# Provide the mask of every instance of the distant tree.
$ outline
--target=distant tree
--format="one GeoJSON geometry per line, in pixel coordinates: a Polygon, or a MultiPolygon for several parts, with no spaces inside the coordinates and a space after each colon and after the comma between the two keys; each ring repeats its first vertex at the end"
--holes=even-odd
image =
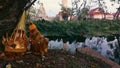
{"type": "Polygon", "coordinates": [[[72,6],[73,14],[76,16],[78,16],[78,19],[85,19],[87,15],[89,10],[89,6],[87,6],[87,1],[85,0],[83,0],[83,3],[81,4],[80,5],[81,1],[82,0],[75,0],[72,2],[72,6]]]}
{"type": "Polygon", "coordinates": [[[94,2],[99,6],[97,7],[101,8],[99,10],[103,15],[102,19],[106,19],[106,17],[105,13],[107,12],[107,8],[106,3],[104,0],[98,0],[94,2]]]}
{"type": "Polygon", "coordinates": [[[112,2],[118,2],[116,3],[120,4],[120,0],[109,0],[112,2]]]}
{"type": "Polygon", "coordinates": [[[76,0],[72,1],[72,7],[73,15],[77,15],[75,16],[79,15],[80,11],[80,8],[82,7],[79,6],[80,0],[76,0]]]}
{"type": "Polygon", "coordinates": [[[114,16],[114,20],[115,19],[119,20],[120,19],[119,14],[120,16],[120,5],[118,9],[117,7],[117,10],[114,16]]]}
{"type": "MultiPolygon", "coordinates": [[[[117,9],[116,7],[117,10],[114,16],[115,17],[113,18],[118,20],[119,19],[120,11],[120,5],[117,9]]],[[[111,2],[118,2],[116,3],[120,4],[120,0],[111,0],[111,2]]],[[[114,5],[113,3],[112,5],[114,5]]]]}
{"type": "Polygon", "coordinates": [[[84,7],[86,8],[81,9],[80,15],[78,17],[79,21],[81,19],[86,19],[87,14],[88,16],[89,7],[84,7]]]}
{"type": "MultiPolygon", "coordinates": [[[[106,19],[106,15],[105,14],[107,13],[108,9],[107,9],[107,6],[105,0],[95,0],[93,1],[91,0],[91,3],[94,3],[97,6],[99,7],[99,11],[103,14],[102,19],[106,19]]],[[[91,5],[93,5],[91,4],[91,5]]],[[[92,6],[93,7],[93,6],[92,6]]],[[[91,7],[90,8],[91,8],[91,7]]]]}
{"type": "Polygon", "coordinates": [[[69,8],[63,7],[61,4],[61,11],[62,9],[61,13],[62,11],[62,16],[64,20],[68,20],[68,17],[74,14],[73,13],[73,12],[71,8],[69,8]]]}

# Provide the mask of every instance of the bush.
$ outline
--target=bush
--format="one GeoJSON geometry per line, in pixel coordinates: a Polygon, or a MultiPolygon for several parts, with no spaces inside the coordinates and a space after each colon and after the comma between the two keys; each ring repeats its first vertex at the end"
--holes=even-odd
{"type": "MultiPolygon", "coordinates": [[[[78,36],[78,38],[82,37],[86,37],[99,36],[107,36],[112,35],[118,33],[119,33],[120,29],[120,22],[115,20],[116,21],[112,20],[113,21],[109,20],[88,20],[72,21],[60,21],[62,22],[55,21],[51,22],[43,20],[39,21],[34,21],[34,25],[35,23],[36,25],[40,31],[43,35],[50,38],[50,37],[55,39],[60,38],[64,38],[68,39],[66,38],[70,39],[75,38],[77,39],[78,36]]],[[[29,23],[25,24],[27,25],[27,31],[29,35],[28,27],[29,23]]]]}

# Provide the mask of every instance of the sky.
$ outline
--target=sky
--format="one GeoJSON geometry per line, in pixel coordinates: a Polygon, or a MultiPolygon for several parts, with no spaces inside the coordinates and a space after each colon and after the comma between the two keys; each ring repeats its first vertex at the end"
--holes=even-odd
{"type": "Polygon", "coordinates": [[[58,15],[58,13],[60,10],[61,9],[60,4],[60,0],[40,0],[44,5],[46,12],[48,16],[55,16],[57,13],[58,15]]]}
{"type": "MultiPolygon", "coordinates": [[[[58,15],[58,13],[61,9],[60,5],[62,0],[39,0],[41,1],[39,2],[44,4],[44,7],[48,16],[55,16],[57,13],[58,15]]],[[[117,12],[115,11],[118,9],[115,9],[119,7],[119,4],[113,2],[111,3],[110,0],[105,0],[108,12],[111,13],[117,12]],[[112,6],[111,5],[111,4],[115,4],[112,6]]],[[[87,5],[90,5],[90,3],[92,7],[90,8],[93,9],[99,6],[96,5],[98,4],[92,3],[92,1],[97,1],[95,0],[94,0],[90,1],[92,0],[87,0],[87,5]]],[[[71,4],[71,0],[68,0],[68,7],[69,7],[73,6],[71,4]]],[[[39,10],[39,5],[35,4],[37,10],[38,8],[39,10]]],[[[81,0],[81,3],[78,4],[80,4],[84,1],[81,0]]]]}

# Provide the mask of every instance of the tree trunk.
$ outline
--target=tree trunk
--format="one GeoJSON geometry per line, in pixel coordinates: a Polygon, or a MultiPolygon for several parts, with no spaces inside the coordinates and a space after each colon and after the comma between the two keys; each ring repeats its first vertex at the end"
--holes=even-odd
{"type": "Polygon", "coordinates": [[[0,0],[0,50],[3,49],[2,42],[2,36],[6,34],[7,31],[9,33],[9,37],[10,36],[12,32],[15,28],[21,15],[23,11],[25,6],[26,6],[27,3],[30,3],[30,0],[0,0]]]}

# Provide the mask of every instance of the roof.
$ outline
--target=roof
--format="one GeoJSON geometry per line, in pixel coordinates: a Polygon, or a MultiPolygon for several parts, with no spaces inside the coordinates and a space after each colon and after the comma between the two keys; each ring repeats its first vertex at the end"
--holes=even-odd
{"type": "MultiPolygon", "coordinates": [[[[98,7],[94,9],[93,9],[88,12],[88,15],[92,15],[99,14],[104,14],[98,10],[102,8],[98,7]]],[[[109,13],[103,13],[106,15],[112,15],[109,13]]]]}
{"type": "Polygon", "coordinates": [[[94,14],[100,14],[101,12],[96,10],[101,9],[99,7],[94,9],[93,9],[88,12],[89,15],[94,14]]]}

